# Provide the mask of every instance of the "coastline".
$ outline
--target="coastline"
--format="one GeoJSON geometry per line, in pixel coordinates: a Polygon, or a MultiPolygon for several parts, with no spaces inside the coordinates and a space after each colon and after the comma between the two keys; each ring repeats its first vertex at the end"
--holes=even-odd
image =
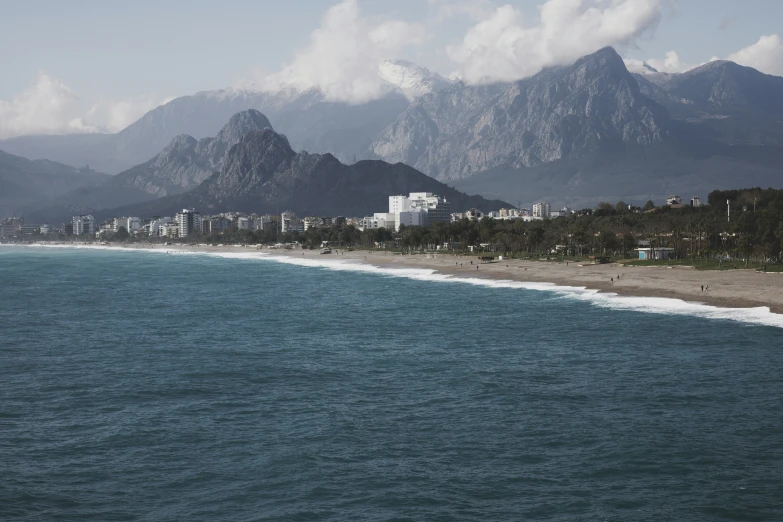
{"type": "Polygon", "coordinates": [[[397,255],[387,252],[357,250],[351,251],[335,251],[331,254],[322,255],[319,250],[280,250],[250,246],[162,245],[103,245],[51,243],[28,245],[8,245],[13,246],[75,247],[120,250],[140,250],[173,253],[242,254],[242,257],[281,257],[293,262],[305,261],[315,266],[339,263],[367,265],[384,270],[427,270],[444,278],[453,279],[501,281],[535,285],[539,290],[576,289],[612,296],[670,299],[728,309],[740,309],[767,308],[773,314],[783,315],[783,273],[761,273],[754,270],[700,271],[686,267],[632,267],[615,264],[594,265],[585,263],[508,260],[478,265],[478,256],[460,256],[451,254],[415,255],[397,255]]]}

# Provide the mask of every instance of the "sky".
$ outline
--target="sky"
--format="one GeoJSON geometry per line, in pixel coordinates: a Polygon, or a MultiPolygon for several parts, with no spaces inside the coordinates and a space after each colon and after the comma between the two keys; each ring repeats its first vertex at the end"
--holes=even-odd
{"type": "Polygon", "coordinates": [[[626,59],[644,60],[664,72],[680,72],[714,59],[730,59],[783,77],[783,0],[293,0],[288,2],[261,0],[137,0],[133,2],[112,0],[0,0],[0,139],[19,135],[119,131],[149,110],[173,98],[205,90],[246,86],[269,91],[294,82],[299,87],[320,86],[331,99],[360,104],[383,93],[376,65],[382,59],[404,58],[441,74],[458,76],[468,84],[511,81],[533,75],[546,66],[566,64],[610,44],[626,59]]]}

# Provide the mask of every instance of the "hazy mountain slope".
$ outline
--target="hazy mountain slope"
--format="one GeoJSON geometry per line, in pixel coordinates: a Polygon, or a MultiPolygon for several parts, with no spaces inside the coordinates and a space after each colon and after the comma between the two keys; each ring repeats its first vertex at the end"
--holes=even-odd
{"type": "Polygon", "coordinates": [[[783,146],[783,78],[764,74],[754,69],[726,61],[714,61],[681,74],[655,73],[635,76],[643,93],[665,106],[673,117],[689,124],[693,133],[732,145],[750,144],[764,146],[783,146]]]}
{"type": "Polygon", "coordinates": [[[620,56],[610,47],[578,60],[573,66],[545,70],[531,78],[503,86],[483,87],[457,86],[422,97],[411,105],[372,145],[371,153],[387,161],[403,161],[440,180],[459,179],[487,169],[528,167],[564,159],[576,159],[589,153],[622,151],[628,148],[646,148],[662,142],[668,132],[669,116],[662,107],[641,94],[637,83],[627,70],[620,56]]]}
{"type": "Polygon", "coordinates": [[[259,112],[252,109],[234,114],[214,138],[203,138],[199,140],[187,135],[176,136],[161,152],[151,159],[108,179],[99,186],[79,187],[60,196],[45,207],[35,209],[29,214],[39,220],[63,219],[74,211],[89,212],[151,200],[162,196],[182,193],[195,187],[221,168],[227,152],[246,132],[272,127],[267,118],[259,112]]]}
{"type": "Polygon", "coordinates": [[[286,138],[269,129],[247,133],[237,145],[230,150],[222,169],[195,189],[187,193],[103,212],[107,216],[115,214],[150,215],[169,215],[183,208],[196,208],[204,214],[231,210],[270,213],[292,210],[303,215],[364,215],[388,209],[388,195],[420,191],[434,192],[450,200],[455,211],[475,207],[487,210],[496,209],[509,204],[463,194],[405,165],[399,164],[392,165],[378,161],[361,161],[351,166],[343,164],[330,154],[295,153],[286,138]]]}
{"type": "Polygon", "coordinates": [[[408,105],[410,99],[450,85],[450,81],[426,69],[404,61],[384,61],[379,66],[379,74],[387,87],[387,94],[378,100],[356,105],[328,101],[318,89],[310,88],[285,87],[275,93],[236,89],[202,92],[177,98],[150,111],[118,134],[66,136],[25,136],[0,142],[0,148],[29,158],[48,158],[76,165],[89,165],[98,170],[114,174],[146,161],[157,153],[178,135],[185,134],[198,139],[215,135],[232,115],[248,109],[256,109],[266,114],[278,129],[287,134],[295,148],[331,153],[347,161],[366,150],[374,136],[394,120],[408,105]]]}
{"type": "Polygon", "coordinates": [[[0,217],[6,217],[10,215],[19,215],[24,207],[34,204],[39,204],[62,193],[82,185],[94,185],[104,182],[109,176],[87,169],[79,169],[56,162],[45,160],[30,160],[0,151],[0,217]]]}
{"type": "Polygon", "coordinates": [[[751,186],[783,188],[783,150],[779,148],[745,146],[724,147],[709,141],[689,142],[684,138],[678,147],[663,147],[643,156],[635,153],[623,153],[608,155],[592,155],[575,160],[563,160],[524,169],[494,169],[454,182],[455,189],[488,197],[497,197],[501,194],[506,199],[524,206],[543,199],[555,205],[567,205],[573,208],[591,207],[601,201],[623,201],[641,204],[650,199],[662,204],[669,195],[678,194],[685,198],[693,196],[705,197],[712,190],[751,186]]]}

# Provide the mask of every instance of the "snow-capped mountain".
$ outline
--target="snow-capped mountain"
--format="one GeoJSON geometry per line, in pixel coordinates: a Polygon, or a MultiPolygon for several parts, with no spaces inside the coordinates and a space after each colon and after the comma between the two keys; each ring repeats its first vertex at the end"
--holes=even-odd
{"type": "Polygon", "coordinates": [[[654,74],[659,73],[659,71],[647,63],[641,60],[633,59],[623,59],[624,64],[629,72],[644,75],[650,75],[654,74]]]}
{"type": "Polygon", "coordinates": [[[444,77],[425,68],[403,60],[384,60],[379,65],[378,70],[380,78],[393,89],[401,93],[411,101],[419,97],[452,86],[456,81],[444,77]]]}

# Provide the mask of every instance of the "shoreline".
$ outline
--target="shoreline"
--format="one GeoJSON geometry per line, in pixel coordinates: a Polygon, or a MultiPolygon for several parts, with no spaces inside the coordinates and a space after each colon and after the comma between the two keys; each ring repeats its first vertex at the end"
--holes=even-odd
{"type": "Polygon", "coordinates": [[[547,285],[553,285],[552,291],[558,287],[592,291],[610,296],[674,299],[685,302],[727,309],[767,308],[773,314],[783,315],[783,273],[765,273],[741,269],[726,271],[700,271],[687,267],[632,267],[615,264],[597,265],[571,262],[506,260],[480,264],[477,256],[460,256],[452,254],[425,254],[403,255],[368,250],[338,251],[324,255],[318,250],[297,250],[289,251],[251,246],[163,245],[106,245],[59,243],[5,244],[9,246],[72,247],[120,250],[134,250],[223,254],[255,254],[259,257],[275,257],[331,263],[349,263],[369,265],[385,270],[406,269],[423,269],[447,278],[478,279],[547,285]]]}

